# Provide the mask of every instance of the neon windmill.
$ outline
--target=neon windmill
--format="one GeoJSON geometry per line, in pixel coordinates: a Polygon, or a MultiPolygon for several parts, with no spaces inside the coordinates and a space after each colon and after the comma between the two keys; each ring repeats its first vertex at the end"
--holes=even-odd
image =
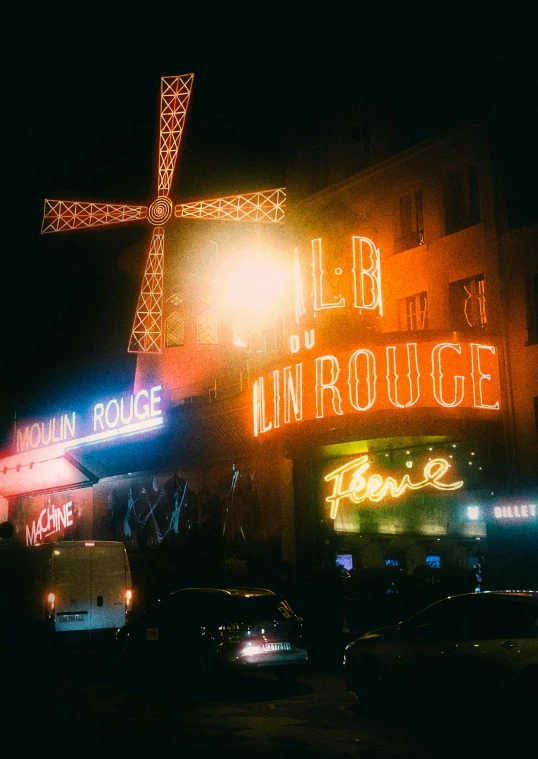
{"type": "Polygon", "coordinates": [[[154,227],[128,349],[131,353],[160,353],[162,349],[164,254],[164,226],[172,216],[183,218],[281,223],[284,216],[285,192],[283,188],[174,205],[169,196],[195,74],[161,77],[160,126],[156,198],[149,206],[139,206],[46,199],[41,233],[49,233],[128,222],[145,219],[154,227]]]}

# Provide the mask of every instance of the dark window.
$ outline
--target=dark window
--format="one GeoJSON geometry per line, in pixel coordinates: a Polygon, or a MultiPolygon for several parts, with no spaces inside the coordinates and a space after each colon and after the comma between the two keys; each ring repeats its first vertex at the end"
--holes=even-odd
{"type": "Polygon", "coordinates": [[[424,244],[423,207],[423,196],[422,189],[418,191],[401,196],[399,202],[398,236],[395,242],[395,252],[401,252],[418,246],[424,244]]]}
{"type": "Polygon", "coordinates": [[[450,283],[449,288],[449,303],[452,326],[455,330],[466,330],[470,328],[477,327],[485,329],[487,325],[486,301],[484,279],[484,275],[479,275],[450,283]]]}
{"type": "Polygon", "coordinates": [[[476,224],[480,221],[479,187],[478,182],[478,173],[476,167],[468,167],[449,176],[445,185],[445,230],[447,235],[476,224]]]}
{"type": "Polygon", "coordinates": [[[399,311],[399,325],[401,330],[411,331],[428,329],[428,303],[427,292],[422,292],[403,299],[398,303],[399,311]]]}
{"type": "Polygon", "coordinates": [[[226,617],[225,622],[231,622],[246,623],[264,621],[271,621],[290,618],[293,614],[292,610],[284,600],[273,596],[253,596],[251,597],[233,597],[228,599],[224,610],[226,617]]]}
{"type": "Polygon", "coordinates": [[[435,634],[456,638],[480,639],[536,636],[538,632],[538,605],[533,601],[524,598],[491,596],[487,594],[475,594],[446,599],[423,610],[409,620],[409,626],[430,631],[435,634]]]}
{"type": "Polygon", "coordinates": [[[538,274],[534,274],[526,280],[526,303],[527,321],[528,339],[527,344],[534,344],[538,343],[538,274]]]}

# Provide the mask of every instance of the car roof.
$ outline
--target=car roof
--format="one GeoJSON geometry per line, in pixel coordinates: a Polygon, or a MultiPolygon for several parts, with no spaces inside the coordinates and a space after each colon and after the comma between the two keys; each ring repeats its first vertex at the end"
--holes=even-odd
{"type": "Polygon", "coordinates": [[[185,588],[174,591],[172,595],[184,593],[204,593],[209,595],[213,594],[231,597],[247,598],[250,597],[271,596],[276,597],[277,595],[271,590],[262,588],[250,587],[223,588],[213,587],[196,587],[194,588],[185,588]]]}
{"type": "Polygon", "coordinates": [[[519,597],[537,600],[538,602],[538,590],[490,590],[481,592],[481,595],[490,595],[504,597],[519,597]]]}
{"type": "Polygon", "coordinates": [[[487,597],[510,598],[514,598],[523,599],[538,603],[538,590],[487,590],[485,591],[480,591],[472,593],[457,594],[449,596],[444,600],[466,597],[487,597]]]}

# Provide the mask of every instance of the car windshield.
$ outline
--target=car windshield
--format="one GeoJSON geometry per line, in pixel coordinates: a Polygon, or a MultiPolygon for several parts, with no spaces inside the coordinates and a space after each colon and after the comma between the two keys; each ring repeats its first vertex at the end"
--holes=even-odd
{"type": "Polygon", "coordinates": [[[217,592],[194,591],[180,591],[159,605],[156,611],[159,615],[172,618],[197,620],[201,622],[222,625],[233,623],[257,623],[289,619],[293,617],[293,612],[285,600],[278,596],[272,595],[229,595],[217,592]]]}
{"type": "Polygon", "coordinates": [[[288,604],[281,598],[273,596],[251,596],[249,597],[233,597],[226,599],[226,603],[222,605],[222,611],[226,619],[222,620],[226,622],[232,621],[237,622],[253,622],[288,619],[294,614],[288,604]]]}
{"type": "Polygon", "coordinates": [[[428,607],[409,619],[406,624],[411,627],[418,628],[427,626],[444,633],[475,637],[527,636],[534,637],[538,635],[538,606],[535,601],[513,595],[505,595],[485,594],[467,595],[445,599],[428,607]]]}

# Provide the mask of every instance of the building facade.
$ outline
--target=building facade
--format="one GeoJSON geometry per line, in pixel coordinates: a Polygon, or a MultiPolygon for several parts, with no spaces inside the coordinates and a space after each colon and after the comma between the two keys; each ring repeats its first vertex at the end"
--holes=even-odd
{"type": "Polygon", "coordinates": [[[165,277],[163,353],[139,356],[133,390],[122,398],[105,399],[88,411],[92,429],[76,428],[70,415],[22,424],[0,463],[0,489],[5,511],[26,543],[58,537],[121,538],[132,552],[167,547],[205,565],[216,555],[216,545],[240,548],[253,564],[270,554],[307,578],[324,565],[414,573],[453,565],[487,575],[492,586],[508,581],[507,567],[513,567],[513,582],[531,584],[538,551],[538,414],[537,228],[510,229],[502,225],[495,157],[486,123],[474,123],[449,131],[382,160],[386,147],[366,160],[362,152],[352,172],[335,164],[350,161],[348,154],[304,150],[290,172],[287,225],[276,229],[229,228],[217,234],[199,221],[178,236],[165,277]],[[273,312],[258,320],[218,303],[220,265],[251,252],[253,247],[270,247],[289,272],[288,286],[273,312]],[[332,155],[331,172],[319,163],[332,155]]]}

